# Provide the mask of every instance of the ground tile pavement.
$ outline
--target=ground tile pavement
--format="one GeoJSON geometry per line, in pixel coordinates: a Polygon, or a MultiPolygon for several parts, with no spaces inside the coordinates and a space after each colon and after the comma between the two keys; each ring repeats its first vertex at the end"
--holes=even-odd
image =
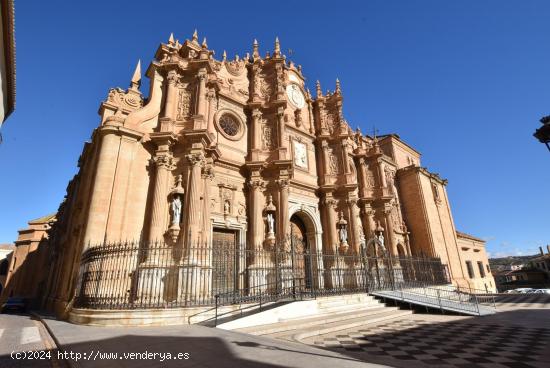
{"type": "Polygon", "coordinates": [[[410,318],[395,320],[354,330],[348,330],[337,332],[331,335],[325,335],[304,339],[303,342],[350,355],[368,362],[400,367],[450,367],[519,368],[547,367],[547,352],[550,340],[550,328],[537,328],[495,323],[485,320],[481,324],[479,320],[448,316],[449,321],[435,321],[428,315],[415,315],[410,318]]]}

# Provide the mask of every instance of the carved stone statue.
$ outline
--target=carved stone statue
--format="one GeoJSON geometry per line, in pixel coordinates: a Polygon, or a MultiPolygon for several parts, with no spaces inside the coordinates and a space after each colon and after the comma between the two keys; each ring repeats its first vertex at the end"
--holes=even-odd
{"type": "Polygon", "coordinates": [[[171,204],[172,216],[173,214],[172,220],[172,224],[178,224],[180,223],[181,211],[182,203],[180,198],[177,194],[173,199],[171,204]]]}
{"type": "Polygon", "coordinates": [[[381,231],[378,237],[379,243],[380,241],[381,246],[385,248],[384,239],[383,233],[381,231]]]}
{"type": "Polygon", "coordinates": [[[225,201],[224,204],[224,214],[229,214],[230,212],[230,205],[229,201],[225,201]]]}
{"type": "Polygon", "coordinates": [[[348,238],[347,230],[345,226],[342,226],[339,231],[340,241],[341,244],[346,244],[347,242],[347,236],[348,238]]]}
{"type": "Polygon", "coordinates": [[[274,233],[274,218],[272,213],[270,213],[267,215],[268,233],[270,234],[274,233]]]}

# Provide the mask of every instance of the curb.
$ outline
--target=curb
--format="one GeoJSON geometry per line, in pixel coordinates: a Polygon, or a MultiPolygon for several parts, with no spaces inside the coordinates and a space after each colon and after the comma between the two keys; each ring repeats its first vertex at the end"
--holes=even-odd
{"type": "MultiPolygon", "coordinates": [[[[61,346],[62,346],[59,342],[57,338],[53,333],[48,324],[46,323],[41,315],[33,311],[30,311],[29,314],[39,320],[40,322],[47,332],[49,336],[55,345],[53,350],[62,351],[61,346]]],[[[76,368],[76,366],[74,365],[69,361],[65,359],[60,360],[56,358],[57,362],[63,362],[66,367],[76,368]]]]}

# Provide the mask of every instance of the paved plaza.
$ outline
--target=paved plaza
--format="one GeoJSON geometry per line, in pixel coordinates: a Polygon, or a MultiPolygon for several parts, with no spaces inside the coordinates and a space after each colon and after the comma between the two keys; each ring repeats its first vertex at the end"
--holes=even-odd
{"type": "Polygon", "coordinates": [[[304,339],[302,342],[345,354],[365,361],[397,367],[457,367],[512,368],[547,367],[550,360],[550,300],[549,296],[519,295],[510,295],[497,299],[497,308],[500,312],[492,316],[472,317],[430,314],[415,314],[386,322],[304,339]]]}

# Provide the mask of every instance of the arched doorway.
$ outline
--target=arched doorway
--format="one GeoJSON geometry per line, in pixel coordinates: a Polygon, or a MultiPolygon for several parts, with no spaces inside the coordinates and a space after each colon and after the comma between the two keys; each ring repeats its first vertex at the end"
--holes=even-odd
{"type": "Polygon", "coordinates": [[[293,214],[290,219],[290,238],[292,257],[292,265],[294,272],[294,276],[296,280],[296,284],[307,289],[311,288],[311,272],[310,267],[312,266],[310,249],[308,243],[308,238],[305,224],[298,214],[293,214]]]}

